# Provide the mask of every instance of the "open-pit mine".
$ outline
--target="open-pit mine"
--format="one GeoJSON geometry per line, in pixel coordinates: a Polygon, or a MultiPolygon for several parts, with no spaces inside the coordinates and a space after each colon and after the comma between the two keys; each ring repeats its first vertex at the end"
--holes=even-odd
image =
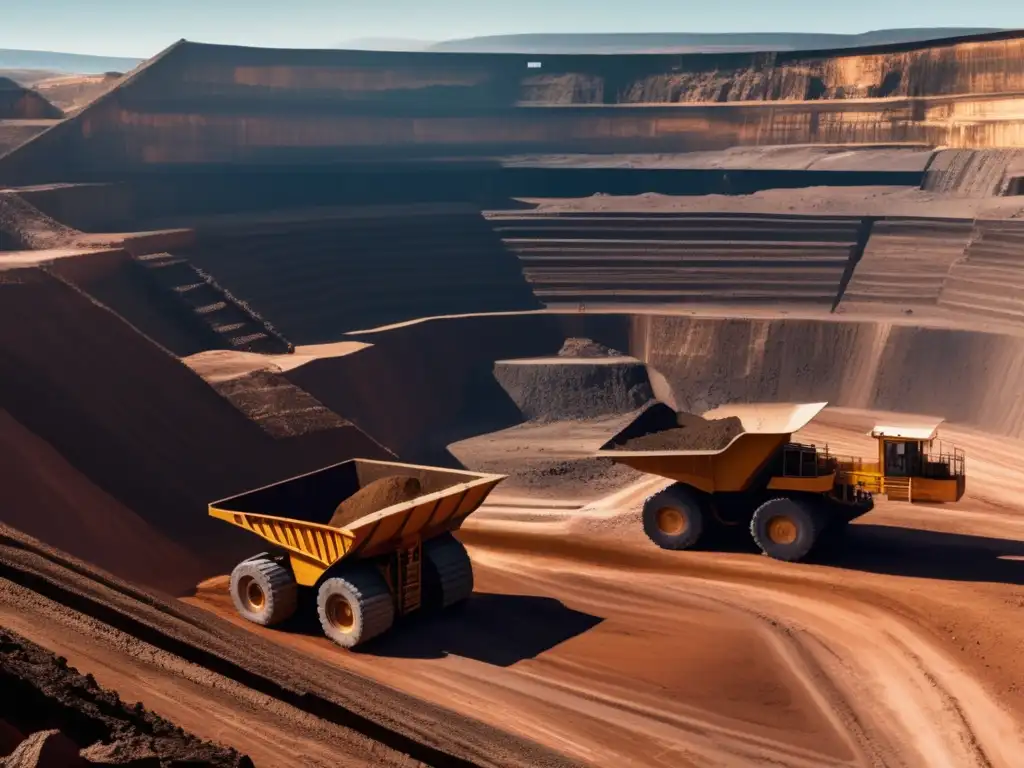
{"type": "Polygon", "coordinates": [[[1024,32],[833,51],[703,54],[545,55],[273,50],[177,42],[66,116],[30,89],[0,84],[0,749],[2,765],[461,766],[865,766],[1016,768],[1024,757],[1024,32]]]}

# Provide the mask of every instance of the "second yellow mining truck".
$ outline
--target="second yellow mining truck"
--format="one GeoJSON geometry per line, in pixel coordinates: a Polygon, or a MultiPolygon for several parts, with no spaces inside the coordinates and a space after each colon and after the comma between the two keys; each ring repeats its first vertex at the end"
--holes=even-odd
{"type": "Polygon", "coordinates": [[[803,428],[827,406],[827,402],[804,404],[748,404],[723,406],[703,414],[703,419],[739,418],[743,430],[722,447],[698,450],[629,450],[632,441],[676,427],[678,414],[661,402],[647,409],[601,447],[597,455],[650,474],[673,480],[674,484],[646,499],[642,514],[644,530],[652,542],[665,549],[682,550],[700,547],[715,530],[746,527],[763,554],[785,561],[800,561],[808,557],[826,534],[873,510],[873,493],[885,493],[893,501],[954,502],[963,496],[966,483],[963,452],[954,447],[933,446],[939,421],[916,427],[875,427],[870,434],[879,442],[878,462],[833,455],[826,449],[792,442],[792,434],[803,428]]]}
{"type": "Polygon", "coordinates": [[[808,557],[827,529],[845,524],[873,509],[872,495],[844,474],[837,460],[814,446],[792,443],[792,434],[807,424],[825,407],[826,403],[805,404],[768,404],[721,408],[703,415],[706,420],[736,416],[742,421],[742,431],[723,447],[699,450],[628,450],[627,442],[675,426],[675,413],[665,404],[655,404],[600,448],[598,455],[647,473],[675,480],[674,484],[648,498],[643,509],[643,528],[650,539],[660,547],[673,550],[693,549],[705,543],[715,529],[747,527],[760,550],[772,558],[796,562],[808,557]]]}
{"type": "Polygon", "coordinates": [[[467,599],[473,591],[473,569],[466,549],[452,534],[505,476],[373,460],[355,459],[211,503],[208,514],[251,532],[274,545],[280,554],[262,553],[237,564],[230,577],[230,594],[240,616],[263,627],[282,623],[296,612],[300,588],[315,590],[319,620],[326,636],[344,648],[353,648],[389,630],[397,618],[421,609],[434,610],[446,608],[467,599]],[[415,481],[418,496],[389,505],[342,524],[332,524],[339,503],[392,477],[415,481]]]}

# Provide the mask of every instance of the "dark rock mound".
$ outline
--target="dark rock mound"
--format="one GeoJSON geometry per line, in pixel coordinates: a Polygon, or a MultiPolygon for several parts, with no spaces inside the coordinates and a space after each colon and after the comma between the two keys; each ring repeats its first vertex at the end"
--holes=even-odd
{"type": "Polygon", "coordinates": [[[684,412],[676,412],[661,402],[645,411],[607,447],[613,450],[640,451],[719,450],[726,447],[733,439],[744,431],[740,419],[736,417],[709,420],[697,415],[684,412]]]}
{"type": "Polygon", "coordinates": [[[623,353],[587,338],[573,337],[567,339],[557,354],[557,357],[582,358],[621,357],[623,353]]]}
{"type": "Polygon", "coordinates": [[[495,364],[494,373],[495,378],[518,408],[525,419],[535,421],[588,419],[629,413],[651,401],[654,397],[646,367],[638,361],[610,362],[596,359],[592,362],[560,362],[556,357],[536,362],[524,361],[500,361],[495,364]]]}

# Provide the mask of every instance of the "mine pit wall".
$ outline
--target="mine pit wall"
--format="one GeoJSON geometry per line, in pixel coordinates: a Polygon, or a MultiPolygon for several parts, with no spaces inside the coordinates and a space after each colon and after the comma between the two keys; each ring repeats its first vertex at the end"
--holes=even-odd
{"type": "Polygon", "coordinates": [[[510,314],[477,316],[473,318],[427,320],[387,330],[353,335],[372,346],[340,358],[321,359],[284,373],[291,380],[408,462],[458,466],[445,447],[452,442],[521,423],[523,414],[493,376],[495,360],[555,355],[567,337],[586,335],[610,347],[624,350],[629,340],[629,328],[622,316],[590,316],[578,314],[510,314]]]}
{"type": "Polygon", "coordinates": [[[20,188],[16,194],[32,206],[59,222],[80,231],[93,233],[132,231],[134,224],[144,218],[144,214],[151,206],[154,215],[172,202],[167,194],[145,207],[140,207],[148,192],[128,183],[95,183],[91,184],[59,184],[20,188]]]}
{"type": "Polygon", "coordinates": [[[0,184],[21,185],[71,181],[100,181],[139,173],[224,172],[240,167],[267,170],[336,168],[337,172],[358,173],[365,162],[488,158],[497,156],[534,154],[671,153],[725,149],[730,147],[805,144],[916,144],[959,147],[1024,147],[1024,100],[1007,97],[938,97],[931,99],[901,99],[878,102],[785,102],[761,104],[613,107],[510,107],[489,115],[440,117],[371,116],[299,113],[257,116],[225,113],[144,114],[104,105],[91,114],[88,132],[72,118],[0,160],[0,184]],[[67,163],[55,164],[54,158],[68,156],[67,163]]]}
{"type": "Polygon", "coordinates": [[[346,215],[303,223],[261,224],[254,222],[229,229],[200,231],[194,246],[176,252],[204,270],[235,297],[245,302],[295,345],[335,342],[342,333],[435,315],[491,311],[531,310],[541,308],[523,277],[517,259],[507,251],[480,213],[468,205],[353,209],[346,215]],[[286,280],[282,277],[281,264],[290,265],[286,280]]]}
{"type": "Polygon", "coordinates": [[[0,120],[51,120],[63,118],[63,112],[34,91],[21,88],[4,88],[4,84],[0,82],[0,120]]]}
{"type": "Polygon", "coordinates": [[[443,166],[412,163],[332,167],[313,172],[300,166],[262,172],[226,167],[215,173],[208,167],[197,173],[145,174],[103,183],[44,185],[18,189],[19,196],[61,223],[89,233],[118,232],[160,228],[169,220],[188,226],[189,218],[262,211],[275,212],[316,207],[465,203],[487,210],[520,206],[516,198],[555,197],[587,197],[595,194],[626,195],[653,193],[672,195],[745,195],[764,190],[825,186],[921,186],[926,180],[922,170],[713,169],[660,169],[572,167],[500,167],[494,163],[458,164],[443,166]]]}
{"type": "Polygon", "coordinates": [[[882,302],[901,308],[936,305],[950,270],[963,254],[975,232],[975,223],[969,219],[894,218],[873,221],[863,254],[853,270],[839,305],[845,310],[858,303],[870,305],[882,302]]]}
{"type": "Polygon", "coordinates": [[[1024,406],[1019,397],[1019,382],[1024,371],[1024,337],[865,321],[723,319],[657,315],[575,314],[496,315],[429,321],[360,336],[374,345],[342,358],[319,360],[286,373],[287,377],[408,461],[457,465],[445,447],[454,441],[519,424],[524,416],[493,377],[495,360],[552,355],[567,336],[587,336],[647,362],[653,383],[666,382],[679,408],[699,411],[729,402],[766,401],[829,401],[832,405],[927,414],[1007,437],[1024,438],[1024,406]]]}
{"type": "Polygon", "coordinates": [[[811,304],[832,307],[837,303],[869,237],[871,222],[858,217],[704,214],[631,214],[599,213],[559,214],[506,211],[488,213],[488,219],[509,250],[519,257],[525,276],[538,298],[549,307],[700,303],[811,304]]]}
{"type": "Polygon", "coordinates": [[[125,250],[115,249],[55,261],[45,267],[45,271],[76,286],[91,297],[110,309],[148,338],[179,357],[183,357],[221,346],[219,339],[166,290],[155,282],[125,250]]]}
{"type": "Polygon", "coordinates": [[[1024,194],[1024,186],[1020,183],[1024,177],[1024,149],[990,149],[986,150],[956,149],[952,150],[941,150],[935,153],[925,173],[922,188],[927,191],[971,197],[982,197],[1024,194]]]}
{"type": "Polygon", "coordinates": [[[1019,396],[1019,384],[1024,368],[1024,337],[874,322],[829,322],[806,320],[727,320],[641,315],[632,320],[633,352],[667,378],[681,408],[713,407],[722,403],[758,400],[809,401],[829,400],[833,405],[936,415],[992,433],[1015,438],[1024,437],[1024,405],[1019,396]]]}
{"type": "Polygon", "coordinates": [[[1020,33],[1002,33],[954,42],[932,42],[843,51],[760,54],[542,56],[274,50],[178,43],[84,110],[0,160],[0,183],[19,184],[109,178],[111,174],[235,165],[313,167],[373,158],[462,157],[534,153],[668,152],[767,144],[904,142],[953,147],[1024,147],[1024,45],[1020,33]],[[536,58],[541,71],[526,68],[536,58]]]}

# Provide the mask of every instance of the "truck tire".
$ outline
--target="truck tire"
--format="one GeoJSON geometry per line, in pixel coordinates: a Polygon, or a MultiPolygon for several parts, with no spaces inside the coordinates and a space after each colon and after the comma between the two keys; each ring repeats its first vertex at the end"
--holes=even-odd
{"type": "Polygon", "coordinates": [[[471,560],[464,545],[450,533],[445,533],[428,541],[423,544],[422,577],[422,608],[426,610],[441,610],[465,601],[472,594],[474,586],[474,578],[471,560]]]}
{"type": "Polygon", "coordinates": [[[294,614],[297,606],[298,590],[294,577],[289,569],[266,555],[250,558],[240,563],[233,569],[230,580],[230,594],[237,611],[246,620],[262,626],[273,626],[286,620],[294,614]]]}
{"type": "Polygon", "coordinates": [[[705,528],[705,507],[697,492],[681,484],[675,484],[653,495],[645,501],[642,514],[644,531],[649,538],[661,548],[671,550],[682,550],[695,548],[700,540],[705,528]]]}
{"type": "Polygon", "coordinates": [[[376,637],[387,631],[394,624],[395,612],[393,599],[386,581],[372,564],[360,563],[340,570],[322,582],[318,590],[317,603],[318,614],[323,631],[328,638],[342,647],[351,649],[376,637]]]}
{"type": "Polygon", "coordinates": [[[766,556],[787,562],[799,562],[808,556],[818,542],[822,526],[819,514],[811,502],[787,497],[778,497],[765,502],[755,510],[750,526],[751,535],[757,545],[766,556]]]}

